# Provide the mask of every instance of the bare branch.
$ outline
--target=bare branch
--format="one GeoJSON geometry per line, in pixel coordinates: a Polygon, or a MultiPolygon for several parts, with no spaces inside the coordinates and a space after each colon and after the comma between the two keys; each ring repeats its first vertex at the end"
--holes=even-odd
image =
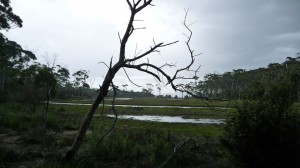
{"type": "MultiPolygon", "coordinates": [[[[152,5],[151,4],[152,0],[147,0],[149,1],[145,0],[143,4],[144,5],[142,5],[135,10],[135,13],[137,13],[147,6],[149,5],[154,6],[152,5]]],[[[137,1],[139,2],[142,0],[137,1]]]]}
{"type": "Polygon", "coordinates": [[[177,43],[179,41],[173,41],[175,42],[168,43],[164,45],[164,43],[162,43],[162,42],[158,44],[153,47],[150,47],[150,49],[144,53],[132,59],[127,59],[126,62],[132,62],[142,58],[154,52],[159,52],[159,51],[155,49],[162,47],[163,47],[177,43]]]}
{"type": "Polygon", "coordinates": [[[139,1],[135,4],[134,5],[134,6],[138,6],[141,1],[142,0],[137,0],[139,1]]]}
{"type": "Polygon", "coordinates": [[[159,43],[159,44],[153,47],[150,47],[150,49],[144,53],[139,56],[136,57],[132,59],[127,59],[126,62],[132,62],[142,58],[151,53],[155,51],[156,48],[160,47],[163,43],[159,43]]]}
{"type": "Polygon", "coordinates": [[[195,55],[193,56],[196,57],[202,54],[203,53],[200,53],[195,55]]]}
{"type": "MultiPolygon", "coordinates": [[[[144,66],[148,67],[146,66],[153,67],[151,66],[155,67],[154,65],[146,63],[138,65],[133,65],[125,64],[124,67],[129,68],[136,69],[143,72],[147,73],[153,76],[158,80],[161,81],[160,77],[156,74],[146,69],[143,69],[142,66],[144,66]]],[[[160,69],[157,67],[156,67],[156,68],[160,69]]]]}
{"type": "Polygon", "coordinates": [[[126,72],[125,68],[122,68],[124,71],[129,81],[133,84],[138,87],[143,87],[139,85],[138,85],[132,81],[128,74],[127,75],[127,70],[126,72]]]}
{"type": "Polygon", "coordinates": [[[163,47],[174,44],[180,41],[175,41],[170,43],[169,43],[159,46],[162,47],[163,47]]]}
{"type": "Polygon", "coordinates": [[[110,68],[105,62],[101,61],[102,62],[98,62],[98,64],[103,64],[108,68],[110,68]]]}
{"type": "Polygon", "coordinates": [[[189,24],[188,23],[188,27],[198,22],[198,20],[197,20],[193,22],[189,24]]]}
{"type": "Polygon", "coordinates": [[[135,58],[137,55],[137,50],[138,44],[136,44],[134,55],[135,58]]]}
{"type": "Polygon", "coordinates": [[[189,138],[189,139],[182,143],[177,144],[174,148],[174,150],[172,154],[158,167],[161,168],[166,165],[167,162],[176,154],[178,150],[182,148],[189,142],[193,142],[194,146],[195,144],[195,140],[194,140],[191,138],[189,138]]]}
{"type": "Polygon", "coordinates": [[[177,70],[175,74],[172,79],[172,81],[176,79],[178,74],[179,73],[183,71],[190,70],[191,66],[194,64],[195,58],[194,59],[195,55],[192,53],[195,52],[191,49],[190,45],[190,41],[192,37],[193,34],[191,30],[188,26],[186,22],[188,13],[189,10],[185,10],[185,15],[183,23],[184,27],[188,30],[189,34],[190,35],[185,35],[187,38],[186,45],[190,54],[191,60],[190,64],[189,64],[185,67],[177,70]]]}
{"type": "Polygon", "coordinates": [[[201,66],[200,64],[199,66],[196,70],[195,72],[198,72],[201,66]]]}
{"type": "Polygon", "coordinates": [[[166,63],[165,64],[159,67],[161,69],[167,66],[170,68],[175,67],[176,67],[176,64],[172,64],[166,63]]]}
{"type": "MultiPolygon", "coordinates": [[[[213,107],[209,104],[207,103],[209,102],[218,101],[222,101],[222,99],[213,99],[209,98],[196,95],[189,91],[185,89],[183,85],[181,84],[182,85],[177,85],[177,89],[178,91],[187,93],[193,97],[197,98],[198,99],[202,100],[202,102],[206,104],[213,112],[225,112],[221,110],[219,110],[213,107]]],[[[225,110],[226,111],[227,111],[229,107],[228,104],[225,110]]]]}
{"type": "Polygon", "coordinates": [[[118,31],[118,35],[120,43],[122,43],[122,40],[120,36],[120,33],[118,31]]]}
{"type": "Polygon", "coordinates": [[[139,30],[144,29],[142,30],[146,29],[146,27],[143,27],[139,28],[134,28],[134,30],[139,30]]]}
{"type": "Polygon", "coordinates": [[[130,2],[128,1],[130,0],[126,0],[130,8],[130,10],[133,10],[133,8],[130,2]]]}

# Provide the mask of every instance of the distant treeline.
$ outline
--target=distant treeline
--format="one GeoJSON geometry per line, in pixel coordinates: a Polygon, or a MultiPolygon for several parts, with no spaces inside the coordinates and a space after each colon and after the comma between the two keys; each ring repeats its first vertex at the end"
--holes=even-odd
{"type": "Polygon", "coordinates": [[[300,55],[298,52],[295,58],[289,57],[282,63],[273,63],[269,64],[267,68],[260,68],[252,70],[238,69],[234,70],[230,72],[226,72],[222,74],[212,73],[205,75],[203,80],[200,80],[196,82],[192,82],[186,85],[186,88],[201,96],[211,98],[234,99],[255,99],[261,95],[259,94],[264,94],[264,88],[271,84],[275,84],[281,82],[283,82],[290,85],[290,90],[299,102],[300,96],[300,55]]]}

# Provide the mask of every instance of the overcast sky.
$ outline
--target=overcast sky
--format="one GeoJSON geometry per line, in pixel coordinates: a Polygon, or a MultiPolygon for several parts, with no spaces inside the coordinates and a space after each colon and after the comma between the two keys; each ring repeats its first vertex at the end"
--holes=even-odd
{"type": "MultiPolygon", "coordinates": [[[[253,69],[266,66],[270,63],[283,62],[287,56],[294,57],[300,50],[300,0],[177,0],[153,0],[154,7],[149,6],[135,17],[143,21],[135,23],[135,27],[146,27],[146,30],[137,30],[129,41],[126,54],[129,59],[133,56],[137,44],[138,50],[145,51],[153,44],[153,38],[157,42],[170,42],[179,40],[178,44],[162,48],[160,54],[155,53],[149,56],[150,63],[161,65],[166,62],[176,63],[177,67],[183,67],[188,61],[189,55],[184,44],[186,31],[181,23],[184,17],[184,9],[189,8],[188,23],[194,23],[190,26],[194,34],[191,45],[196,53],[204,53],[197,58],[195,67],[201,65],[199,76],[200,78],[209,73],[230,71],[234,69],[253,69]]],[[[97,63],[103,61],[108,63],[112,56],[115,62],[117,60],[119,45],[118,32],[124,33],[129,15],[129,9],[125,0],[12,0],[11,4],[15,13],[23,19],[24,24],[22,28],[3,32],[9,39],[17,42],[25,48],[34,52],[38,57],[39,61],[43,62],[43,55],[58,55],[56,63],[67,67],[73,73],[80,69],[90,70],[89,82],[96,88],[102,81],[107,69],[104,65],[97,63]]],[[[156,84],[152,77],[133,71],[128,71],[132,79],[141,85],[148,83],[156,84]]],[[[130,89],[135,87],[127,80],[123,72],[119,72],[114,81],[116,85],[128,84],[130,89]]],[[[162,93],[174,93],[168,88],[163,88],[162,93]]],[[[166,69],[170,74],[174,71],[166,69]]]]}

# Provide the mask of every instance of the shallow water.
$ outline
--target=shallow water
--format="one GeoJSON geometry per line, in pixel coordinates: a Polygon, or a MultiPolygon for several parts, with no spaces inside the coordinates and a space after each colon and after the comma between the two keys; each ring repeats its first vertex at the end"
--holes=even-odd
{"type": "MultiPolygon", "coordinates": [[[[115,107],[131,107],[148,108],[175,108],[186,109],[197,108],[195,109],[210,108],[207,106],[203,107],[197,106],[199,107],[187,106],[157,106],[141,105],[115,105],[115,107]]],[[[52,102],[51,101],[48,103],[52,104],[61,105],[74,105],[74,106],[78,105],[82,105],[89,106],[93,104],[73,103],[68,103],[52,102]]],[[[229,109],[231,108],[221,107],[211,107],[214,109],[222,109],[227,110],[225,109],[229,109]]],[[[105,106],[113,106],[110,104],[105,104],[105,106]]],[[[101,106],[102,106],[102,104],[98,105],[101,106]]]]}
{"type": "MultiPolygon", "coordinates": [[[[180,116],[164,116],[146,115],[119,115],[118,118],[121,119],[128,119],[144,121],[160,122],[175,123],[185,123],[202,124],[220,124],[224,123],[225,120],[223,119],[206,119],[208,118],[202,119],[185,119],[180,116]]],[[[113,115],[106,115],[109,117],[116,117],[113,115]]]]}

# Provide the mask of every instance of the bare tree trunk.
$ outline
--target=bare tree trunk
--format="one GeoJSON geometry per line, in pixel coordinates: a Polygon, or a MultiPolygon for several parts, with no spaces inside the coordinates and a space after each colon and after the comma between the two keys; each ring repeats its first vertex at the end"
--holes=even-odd
{"type": "MultiPolygon", "coordinates": [[[[103,84],[98,93],[97,96],[88,112],[85,116],[83,120],[79,130],[70,149],[67,152],[63,159],[67,161],[72,160],[74,159],[81,145],[86,134],[86,132],[89,127],[92,120],[93,116],[97,109],[99,105],[103,100],[106,95],[107,97],[108,90],[111,82],[114,76],[117,71],[114,71],[114,68],[111,68],[108,73],[105,80],[104,79],[103,84]]],[[[120,68],[115,68],[118,69],[120,68]]]]}
{"type": "Polygon", "coordinates": [[[72,160],[75,156],[81,145],[85,136],[87,129],[88,129],[93,117],[94,113],[96,112],[97,108],[99,105],[103,100],[103,90],[101,89],[98,94],[97,97],[97,98],[92,105],[88,112],[85,116],[83,120],[82,124],[79,130],[73,143],[71,148],[70,149],[66,154],[64,157],[64,160],[72,160]]]}

